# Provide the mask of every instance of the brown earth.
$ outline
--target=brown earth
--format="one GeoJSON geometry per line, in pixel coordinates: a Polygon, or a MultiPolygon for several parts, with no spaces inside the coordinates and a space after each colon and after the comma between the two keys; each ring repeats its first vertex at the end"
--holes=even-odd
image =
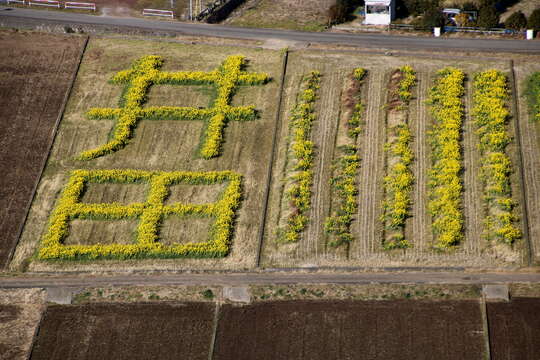
{"type": "Polygon", "coordinates": [[[259,303],[246,306],[224,305],[221,308],[214,353],[216,359],[352,359],[482,359],[484,355],[484,342],[480,303],[476,301],[456,301],[440,302],[400,300],[396,301],[335,302],[325,301],[290,301],[259,303]]]}
{"type": "Polygon", "coordinates": [[[0,267],[6,266],[11,252],[16,243],[20,227],[24,221],[28,205],[31,200],[34,187],[39,178],[43,163],[46,158],[53,136],[55,124],[79,57],[83,41],[81,37],[1,31],[0,36],[0,172],[0,233],[0,267]]]}
{"type": "Polygon", "coordinates": [[[540,298],[515,298],[510,302],[500,302],[487,304],[491,350],[491,359],[498,360],[538,359],[540,352],[540,298]]]}
{"type": "Polygon", "coordinates": [[[49,306],[41,323],[38,338],[32,352],[32,359],[157,359],[208,359],[214,319],[214,305],[206,303],[158,304],[110,304],[72,305],[67,306],[59,305],[49,306]]]}

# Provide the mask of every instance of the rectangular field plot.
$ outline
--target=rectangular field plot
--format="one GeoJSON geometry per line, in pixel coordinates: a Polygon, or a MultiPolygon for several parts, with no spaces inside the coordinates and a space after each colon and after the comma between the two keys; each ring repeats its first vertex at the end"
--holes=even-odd
{"type": "MultiPolygon", "coordinates": [[[[69,181],[69,174],[76,169],[94,170],[129,169],[160,172],[185,171],[203,173],[230,171],[241,176],[241,196],[234,215],[226,214],[234,222],[226,236],[218,235],[206,220],[216,221],[216,217],[198,216],[204,211],[212,212],[211,207],[225,196],[227,184],[209,181],[199,184],[173,184],[163,197],[163,209],[149,200],[150,187],[143,182],[88,184],[79,207],[95,204],[105,207],[115,204],[123,215],[113,214],[109,210],[88,222],[85,218],[71,226],[81,237],[71,234],[53,246],[78,246],[98,249],[98,244],[106,244],[107,251],[141,236],[147,229],[138,227],[142,211],[153,206],[164,216],[152,224],[151,233],[159,235],[145,245],[155,249],[166,243],[165,249],[188,243],[208,243],[208,237],[219,237],[223,245],[218,252],[206,253],[206,259],[192,253],[196,258],[125,261],[114,259],[78,262],[79,255],[72,256],[64,252],[71,262],[50,262],[34,259],[29,266],[36,271],[63,270],[144,269],[184,269],[207,268],[228,269],[249,268],[255,265],[268,176],[279,93],[282,55],[279,51],[221,46],[189,45],[161,42],[149,42],[92,38],[89,42],[47,165],[12,265],[15,270],[37,250],[48,233],[49,222],[69,181]],[[173,220],[169,212],[184,211],[178,204],[192,206],[197,216],[173,220]],[[111,217],[137,222],[134,232],[127,224],[117,227],[101,218],[111,217]],[[143,73],[153,76],[152,84],[145,82],[143,73]]],[[[74,221],[79,215],[75,206],[71,215],[74,221]]],[[[126,244],[132,252],[132,244],[126,244]]]]}
{"type": "Polygon", "coordinates": [[[64,239],[64,244],[69,245],[85,245],[108,244],[129,244],[135,242],[136,236],[136,230],[138,222],[135,220],[122,220],[118,221],[96,220],[73,220],[70,224],[69,235],[64,239]]]}
{"type": "Polygon", "coordinates": [[[404,359],[484,359],[484,341],[480,305],[477,301],[399,301],[334,301],[296,301],[266,302],[243,306],[225,305],[221,308],[214,353],[214,359],[404,359]]]}
{"type": "Polygon", "coordinates": [[[495,302],[487,304],[487,313],[489,322],[489,326],[491,350],[491,359],[495,360],[532,359],[538,358],[540,351],[540,343],[538,340],[540,337],[540,299],[536,298],[514,298],[509,302],[495,302]]]}
{"type": "Polygon", "coordinates": [[[37,340],[32,352],[32,359],[157,359],[208,359],[211,339],[214,313],[214,305],[206,303],[184,303],[175,305],[153,304],[103,304],[63,306],[49,306],[41,323],[37,340]]]}
{"type": "Polygon", "coordinates": [[[20,228],[23,224],[35,184],[38,180],[53,136],[53,130],[67,92],[82,49],[83,38],[55,35],[20,33],[2,30],[0,34],[0,76],[2,80],[0,84],[0,172],[0,232],[2,236],[0,242],[0,268],[6,267],[9,256],[16,244],[20,228]]]}
{"type": "MultiPolygon", "coordinates": [[[[521,178],[522,169],[513,90],[514,81],[511,63],[496,59],[428,59],[364,54],[360,55],[325,52],[304,51],[292,53],[289,57],[280,132],[278,139],[261,262],[263,267],[351,267],[366,268],[395,267],[512,268],[527,264],[529,256],[528,243],[531,239],[528,233],[521,178]],[[491,150],[478,151],[481,140],[478,134],[479,119],[477,74],[494,68],[505,79],[508,94],[501,102],[509,114],[503,129],[508,143],[498,155],[502,161],[509,161],[509,169],[500,188],[488,187],[486,180],[490,170],[485,165],[491,150]],[[463,80],[457,80],[463,90],[456,95],[460,123],[456,129],[457,150],[443,149],[449,141],[447,137],[436,149],[433,140],[437,123],[433,114],[434,85],[444,77],[438,71],[452,66],[463,74],[463,80]],[[291,193],[291,183],[302,184],[298,163],[294,158],[300,146],[293,143],[292,114],[298,119],[299,108],[305,109],[302,98],[305,94],[307,81],[304,77],[313,69],[321,73],[319,88],[315,89],[314,108],[309,138],[313,143],[310,150],[312,178],[309,186],[300,185],[301,192],[291,193]],[[397,91],[402,87],[390,78],[406,64],[412,68],[414,80],[407,95],[397,91]],[[438,188],[434,182],[438,175],[456,170],[447,187],[442,186],[447,179],[440,175],[438,188]],[[301,228],[299,239],[290,241],[288,230],[301,228]],[[309,191],[309,205],[296,205],[304,192],[309,191]],[[456,156],[456,163],[446,159],[436,164],[434,158],[441,155],[456,156]],[[364,68],[365,74],[361,80],[354,79],[353,69],[364,68]],[[396,222],[382,219],[384,213],[393,210],[396,222]],[[403,190],[392,196],[388,189],[392,185],[403,190]],[[441,208],[441,204],[448,205],[453,195],[457,200],[455,206],[441,208]],[[346,181],[339,169],[353,173],[346,181]],[[328,225],[332,214],[341,216],[328,225]],[[390,167],[399,172],[390,178],[390,167]],[[489,207],[485,199],[489,191],[491,200],[489,207]],[[307,218],[295,217],[301,211],[307,218]],[[508,244],[501,239],[508,235],[508,244]],[[441,170],[441,164],[450,165],[441,170]],[[410,173],[411,181],[404,179],[410,173]],[[458,163],[460,168],[450,168],[458,163]],[[347,199],[344,194],[353,194],[347,199]]],[[[535,200],[529,203],[529,211],[539,211],[535,200]]],[[[484,147],[489,135],[482,139],[484,147]]],[[[531,137],[537,140],[537,134],[533,132],[531,137]]],[[[538,198],[538,193],[527,196],[538,198]]]]}

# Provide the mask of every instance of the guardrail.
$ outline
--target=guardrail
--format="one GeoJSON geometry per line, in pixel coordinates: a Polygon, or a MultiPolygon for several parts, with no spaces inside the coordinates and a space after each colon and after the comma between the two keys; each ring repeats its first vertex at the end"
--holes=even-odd
{"type": "Polygon", "coordinates": [[[142,14],[144,16],[157,16],[174,18],[174,12],[169,10],[148,9],[143,9],[142,14]]]}
{"type": "Polygon", "coordinates": [[[91,10],[96,11],[96,4],[94,3],[80,2],[65,2],[64,7],[64,8],[68,9],[68,8],[72,9],[76,9],[91,10]]]}
{"type": "MultiPolygon", "coordinates": [[[[484,29],[476,27],[463,27],[449,26],[445,26],[440,28],[444,32],[464,32],[475,33],[490,34],[513,35],[525,35],[525,31],[518,31],[509,29],[497,28],[484,29]]],[[[417,31],[431,31],[434,29],[430,28],[408,24],[390,24],[388,29],[397,29],[417,31]]]]}
{"type": "Polygon", "coordinates": [[[25,4],[24,0],[7,0],[7,4],[14,3],[18,3],[25,4]]]}
{"type": "Polygon", "coordinates": [[[55,7],[60,8],[61,6],[60,2],[59,1],[51,0],[31,0],[27,2],[29,6],[35,5],[36,6],[40,6],[55,7]]]}

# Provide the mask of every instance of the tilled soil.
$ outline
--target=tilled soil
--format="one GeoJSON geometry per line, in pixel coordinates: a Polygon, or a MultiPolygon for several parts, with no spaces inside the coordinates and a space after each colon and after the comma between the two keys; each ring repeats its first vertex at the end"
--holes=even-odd
{"type": "Polygon", "coordinates": [[[44,359],[48,360],[59,359],[173,359],[208,359],[213,327],[214,305],[207,303],[159,304],[139,303],[135,304],[108,303],[87,305],[55,305],[49,306],[41,323],[37,341],[33,349],[31,359],[44,359]]]}
{"type": "Polygon", "coordinates": [[[491,359],[498,360],[539,359],[540,355],[540,299],[536,298],[515,298],[510,302],[487,303],[487,312],[489,324],[491,359]]]}
{"type": "Polygon", "coordinates": [[[39,178],[43,164],[53,137],[54,127],[66,93],[70,85],[83,43],[83,38],[57,35],[20,33],[3,31],[0,35],[0,171],[0,232],[0,267],[5,267],[11,252],[16,243],[20,227],[24,221],[28,204],[31,200],[34,187],[39,178]]]}
{"type": "Polygon", "coordinates": [[[484,352],[484,340],[480,305],[478,301],[418,301],[397,300],[393,301],[366,301],[362,302],[344,301],[291,301],[260,303],[247,306],[222,305],[214,350],[214,359],[312,359],[439,359],[482,359],[484,352]]]}

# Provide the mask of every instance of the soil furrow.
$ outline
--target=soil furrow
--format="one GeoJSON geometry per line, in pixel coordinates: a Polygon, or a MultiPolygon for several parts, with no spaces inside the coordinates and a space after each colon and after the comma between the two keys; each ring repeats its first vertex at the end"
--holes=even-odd
{"type": "Polygon", "coordinates": [[[470,81],[466,81],[465,111],[466,115],[463,134],[464,150],[464,199],[466,204],[464,213],[465,227],[465,242],[463,245],[467,252],[478,253],[480,241],[480,232],[482,228],[482,223],[481,219],[482,215],[481,198],[481,194],[478,183],[476,178],[478,173],[478,160],[476,157],[478,153],[475,138],[475,129],[472,117],[472,108],[473,104],[472,97],[472,85],[470,81]]]}
{"type": "Polygon", "coordinates": [[[413,238],[411,241],[414,249],[418,252],[424,251],[427,246],[428,242],[426,227],[427,226],[426,197],[427,192],[426,185],[426,172],[429,164],[426,152],[427,145],[426,140],[427,115],[425,102],[428,90],[429,76],[429,72],[423,72],[419,74],[417,98],[417,111],[414,141],[415,146],[414,149],[415,159],[414,176],[415,178],[413,207],[413,238]]]}
{"type": "Polygon", "coordinates": [[[353,246],[357,257],[367,256],[375,247],[374,243],[376,238],[375,229],[375,224],[378,220],[376,217],[376,208],[381,205],[377,201],[376,193],[377,191],[377,165],[379,158],[379,118],[381,103],[381,94],[384,78],[384,71],[375,71],[369,78],[369,85],[367,107],[365,125],[365,134],[362,149],[360,177],[359,182],[360,186],[359,201],[359,212],[358,216],[359,220],[358,239],[353,246]]]}
{"type": "Polygon", "coordinates": [[[317,157],[314,168],[314,180],[310,219],[311,220],[306,233],[306,244],[302,248],[307,256],[318,256],[320,245],[322,245],[324,220],[328,212],[329,201],[325,201],[329,195],[329,189],[330,165],[327,161],[331,161],[336,129],[335,123],[340,100],[339,91],[342,87],[337,85],[342,77],[342,73],[335,72],[324,76],[321,84],[320,103],[319,114],[316,129],[314,133],[314,141],[316,145],[317,153],[317,157]]]}

